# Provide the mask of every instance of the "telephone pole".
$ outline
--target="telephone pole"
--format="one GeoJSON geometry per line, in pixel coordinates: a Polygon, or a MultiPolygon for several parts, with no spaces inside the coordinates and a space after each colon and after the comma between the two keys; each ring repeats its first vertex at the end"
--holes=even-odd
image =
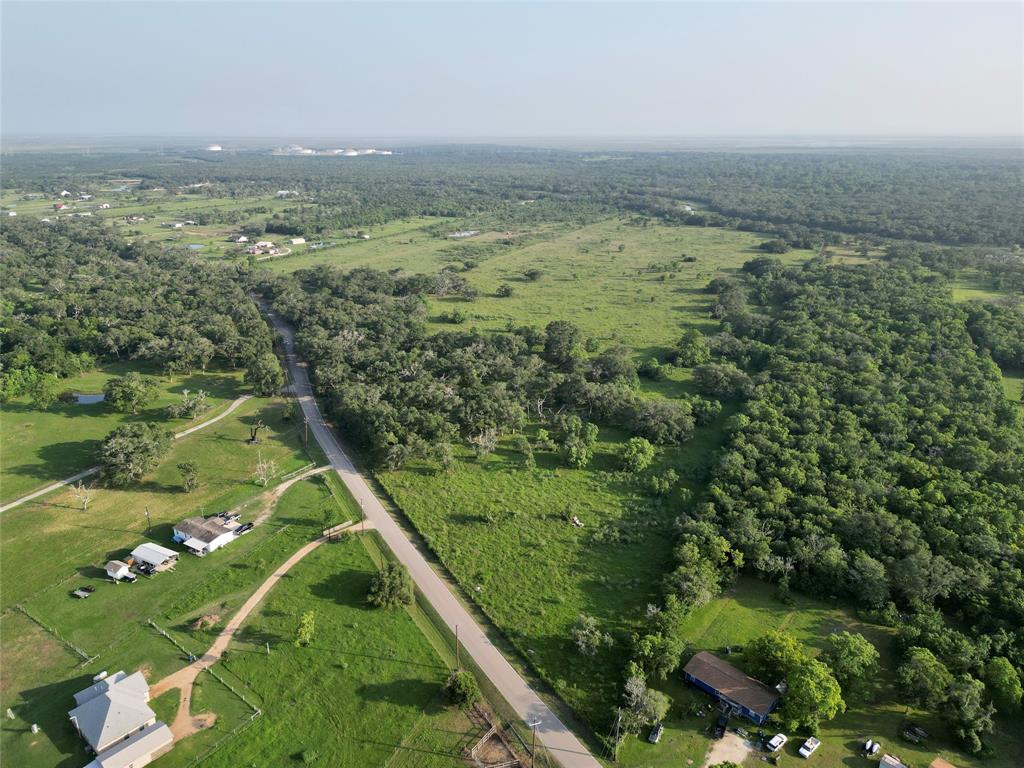
{"type": "Polygon", "coordinates": [[[144,509],[147,520],[147,527],[146,532],[149,533],[151,529],[151,522],[150,511],[148,505],[145,505],[144,509]]]}

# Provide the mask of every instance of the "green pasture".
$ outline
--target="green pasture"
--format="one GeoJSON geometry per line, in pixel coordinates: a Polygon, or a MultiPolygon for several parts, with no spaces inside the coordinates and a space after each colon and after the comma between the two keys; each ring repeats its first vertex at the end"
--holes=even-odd
{"type": "Polygon", "coordinates": [[[181,431],[193,423],[186,419],[166,419],[165,407],[180,400],[183,390],[208,392],[210,408],[193,421],[198,423],[217,415],[232,400],[242,393],[241,373],[215,370],[167,377],[155,370],[128,363],[113,363],[61,382],[65,389],[82,393],[99,393],[108,379],[135,370],[152,375],[159,383],[159,393],[155,400],[138,414],[119,413],[106,403],[84,404],[58,402],[43,411],[34,407],[26,396],[3,404],[0,416],[0,501],[8,502],[95,464],[95,458],[104,437],[119,425],[133,421],[153,421],[164,424],[172,431],[181,431]]]}

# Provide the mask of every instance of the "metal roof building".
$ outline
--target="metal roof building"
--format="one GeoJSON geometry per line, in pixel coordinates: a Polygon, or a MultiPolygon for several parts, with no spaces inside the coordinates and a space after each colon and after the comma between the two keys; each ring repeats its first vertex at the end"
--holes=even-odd
{"type": "Polygon", "coordinates": [[[708,652],[699,652],[692,657],[683,669],[685,680],[708,693],[737,712],[758,724],[763,724],[777,705],[780,695],[778,691],[749,676],[730,664],[708,652]]]}

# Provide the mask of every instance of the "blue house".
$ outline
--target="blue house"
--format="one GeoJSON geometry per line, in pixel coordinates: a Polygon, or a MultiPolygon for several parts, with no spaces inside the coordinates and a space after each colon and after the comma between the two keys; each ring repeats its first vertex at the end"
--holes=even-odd
{"type": "Polygon", "coordinates": [[[709,694],[717,700],[731,708],[734,714],[740,714],[759,725],[763,725],[772,711],[777,707],[780,695],[778,690],[752,678],[730,664],[708,652],[699,652],[692,657],[683,669],[685,680],[709,694]]]}

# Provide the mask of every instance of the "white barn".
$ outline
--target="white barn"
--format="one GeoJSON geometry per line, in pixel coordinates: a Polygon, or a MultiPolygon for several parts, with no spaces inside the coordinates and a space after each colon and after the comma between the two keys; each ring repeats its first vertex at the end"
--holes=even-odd
{"type": "Polygon", "coordinates": [[[178,552],[151,542],[147,542],[133,549],[131,555],[140,570],[156,572],[171,568],[177,562],[178,552]]]}

